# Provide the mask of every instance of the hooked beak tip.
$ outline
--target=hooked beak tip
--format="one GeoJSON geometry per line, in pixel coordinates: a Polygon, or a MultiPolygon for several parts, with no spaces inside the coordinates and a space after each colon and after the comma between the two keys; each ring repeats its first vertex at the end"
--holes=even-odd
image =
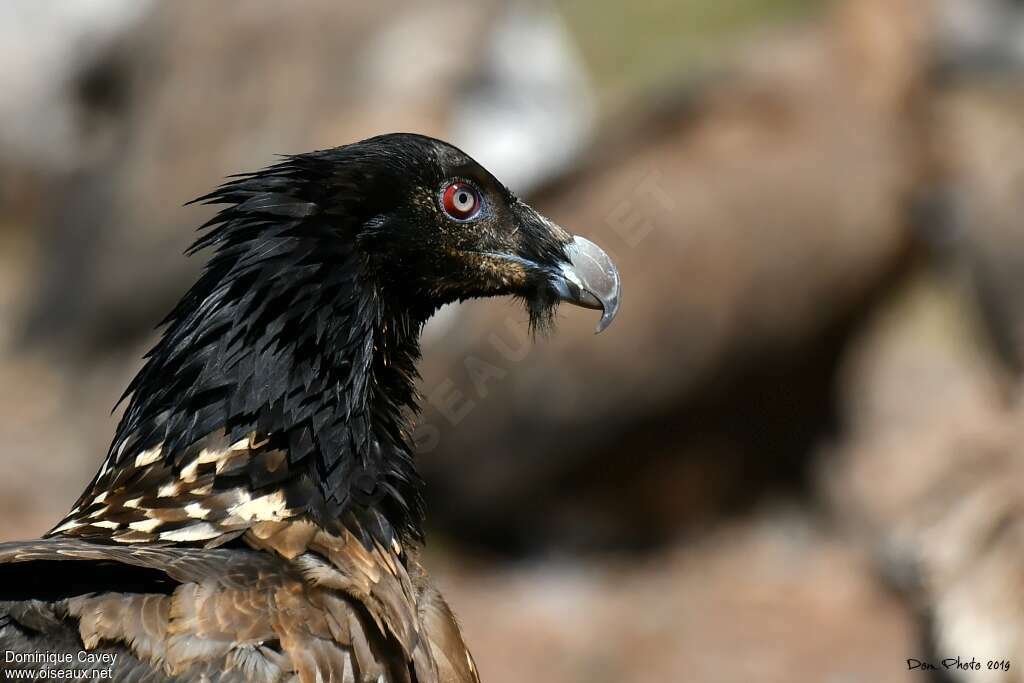
{"type": "Polygon", "coordinates": [[[618,271],[608,255],[594,243],[577,235],[565,249],[570,262],[562,265],[558,274],[553,280],[553,285],[561,300],[583,307],[602,310],[602,316],[596,327],[596,335],[609,327],[616,315],[620,305],[621,295],[621,283],[618,271]]]}

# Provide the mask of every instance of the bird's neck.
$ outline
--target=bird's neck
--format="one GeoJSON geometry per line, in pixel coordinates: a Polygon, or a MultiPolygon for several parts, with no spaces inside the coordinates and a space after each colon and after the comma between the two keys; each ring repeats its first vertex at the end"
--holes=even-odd
{"type": "MultiPolygon", "coordinates": [[[[131,399],[103,467],[75,509],[81,517],[94,501],[127,500],[176,498],[212,519],[206,499],[220,505],[227,492],[239,499],[272,501],[259,514],[306,517],[327,528],[342,525],[387,543],[394,536],[421,537],[422,485],[413,462],[409,421],[416,408],[415,365],[419,358],[418,336],[425,317],[390,304],[377,288],[364,283],[358,258],[341,252],[328,267],[310,268],[304,280],[298,263],[291,264],[287,277],[273,277],[257,271],[246,277],[219,271],[216,260],[170,318],[166,332],[129,388],[131,399]]],[[[231,502],[225,518],[238,518],[239,507],[231,502]]],[[[171,539],[192,538],[173,531],[171,539]]]]}

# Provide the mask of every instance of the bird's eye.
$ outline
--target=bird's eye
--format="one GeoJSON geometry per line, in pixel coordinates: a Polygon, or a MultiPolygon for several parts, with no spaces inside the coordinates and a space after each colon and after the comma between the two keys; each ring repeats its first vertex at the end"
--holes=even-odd
{"type": "Polygon", "coordinates": [[[442,208],[447,215],[456,220],[463,221],[472,219],[479,213],[481,206],[480,196],[476,188],[468,183],[459,181],[449,183],[442,192],[441,201],[442,208]]]}

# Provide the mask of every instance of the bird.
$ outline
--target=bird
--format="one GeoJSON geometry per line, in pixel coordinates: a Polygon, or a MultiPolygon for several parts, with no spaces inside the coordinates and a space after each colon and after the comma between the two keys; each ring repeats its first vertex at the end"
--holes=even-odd
{"type": "Polygon", "coordinates": [[[219,207],[186,254],[210,254],[201,275],[163,321],[160,336],[121,398],[126,405],[102,465],[68,514],[41,539],[0,543],[0,643],[2,671],[102,667],[116,681],[463,683],[481,680],[455,617],[423,568],[424,483],[417,471],[411,434],[419,403],[416,387],[420,331],[438,307],[457,301],[510,295],[522,303],[535,334],[551,331],[560,302],[601,311],[598,333],[611,323],[621,303],[621,277],[609,256],[585,237],[574,236],[523,202],[471,157],[449,143],[417,134],[392,133],[329,149],[285,156],[262,170],[231,176],[214,191],[193,201],[219,207]]]}

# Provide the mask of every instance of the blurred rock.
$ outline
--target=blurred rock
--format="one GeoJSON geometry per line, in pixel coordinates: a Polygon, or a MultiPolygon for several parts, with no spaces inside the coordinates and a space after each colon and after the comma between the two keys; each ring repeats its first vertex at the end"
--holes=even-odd
{"type": "Polygon", "coordinates": [[[935,0],[937,56],[942,68],[957,71],[987,72],[1016,71],[1024,64],[1024,8],[1015,0],[935,0]]]}
{"type": "Polygon", "coordinates": [[[4,97],[0,99],[0,167],[47,172],[69,171],[85,164],[97,141],[83,139],[86,114],[76,84],[90,65],[101,59],[112,43],[135,27],[151,5],[151,0],[69,0],[60,4],[22,0],[12,0],[0,6],[0,40],[4,57],[0,62],[0,80],[4,89],[4,97]]]}
{"type": "Polygon", "coordinates": [[[1004,363],[1019,374],[1024,371],[1024,303],[1020,294],[1024,289],[1024,227],[1020,218],[1024,213],[1024,96],[1024,67],[1014,79],[977,79],[948,86],[936,100],[933,139],[941,148],[942,189],[949,195],[955,214],[955,232],[946,250],[969,267],[974,291],[991,339],[1004,363]]]}
{"type": "Polygon", "coordinates": [[[953,678],[968,681],[1022,681],[1019,670],[993,673],[984,668],[987,659],[1017,661],[1024,655],[1024,611],[1021,607],[1022,502],[1022,425],[1019,374],[1024,365],[1024,313],[1019,294],[1024,283],[1024,231],[1020,224],[1022,119],[1024,72],[1019,49],[1024,37],[1024,9],[1011,2],[942,0],[922,5],[925,26],[932,27],[930,61],[923,65],[916,104],[909,109],[917,123],[919,182],[916,220],[919,235],[930,248],[931,263],[893,291],[858,337],[846,362],[840,385],[842,425],[824,479],[837,518],[857,544],[873,550],[883,571],[909,594],[929,628],[935,659],[960,656],[983,661],[981,672],[960,671],[953,678]]]}
{"type": "Polygon", "coordinates": [[[762,515],[758,523],[728,528],[686,549],[668,549],[640,560],[608,559],[598,562],[541,562],[495,571],[464,569],[432,572],[453,605],[485,681],[507,683],[519,681],[649,683],[669,681],[714,681],[720,683],[806,683],[826,681],[857,683],[920,681],[922,674],[905,669],[907,657],[923,658],[921,645],[916,641],[914,620],[894,596],[876,583],[867,560],[797,514],[775,511],[762,515]]]}
{"type": "MultiPolygon", "coordinates": [[[[1024,411],[1007,400],[999,368],[985,352],[984,334],[966,280],[941,271],[916,277],[875,317],[856,344],[843,374],[846,438],[824,470],[825,491],[830,492],[836,517],[862,547],[872,549],[885,572],[912,596],[921,614],[932,623],[935,656],[1019,661],[1024,654],[1021,559],[1024,555],[1024,487],[1024,411]]],[[[1016,666],[1006,673],[960,673],[959,681],[1024,681],[1016,666]]]]}
{"type": "Polygon", "coordinates": [[[557,12],[546,1],[509,2],[497,13],[483,46],[481,63],[470,81],[463,87],[453,108],[450,137],[517,193],[525,193],[570,168],[590,138],[595,112],[594,98],[580,57],[573,48],[573,41],[557,12]]]}

